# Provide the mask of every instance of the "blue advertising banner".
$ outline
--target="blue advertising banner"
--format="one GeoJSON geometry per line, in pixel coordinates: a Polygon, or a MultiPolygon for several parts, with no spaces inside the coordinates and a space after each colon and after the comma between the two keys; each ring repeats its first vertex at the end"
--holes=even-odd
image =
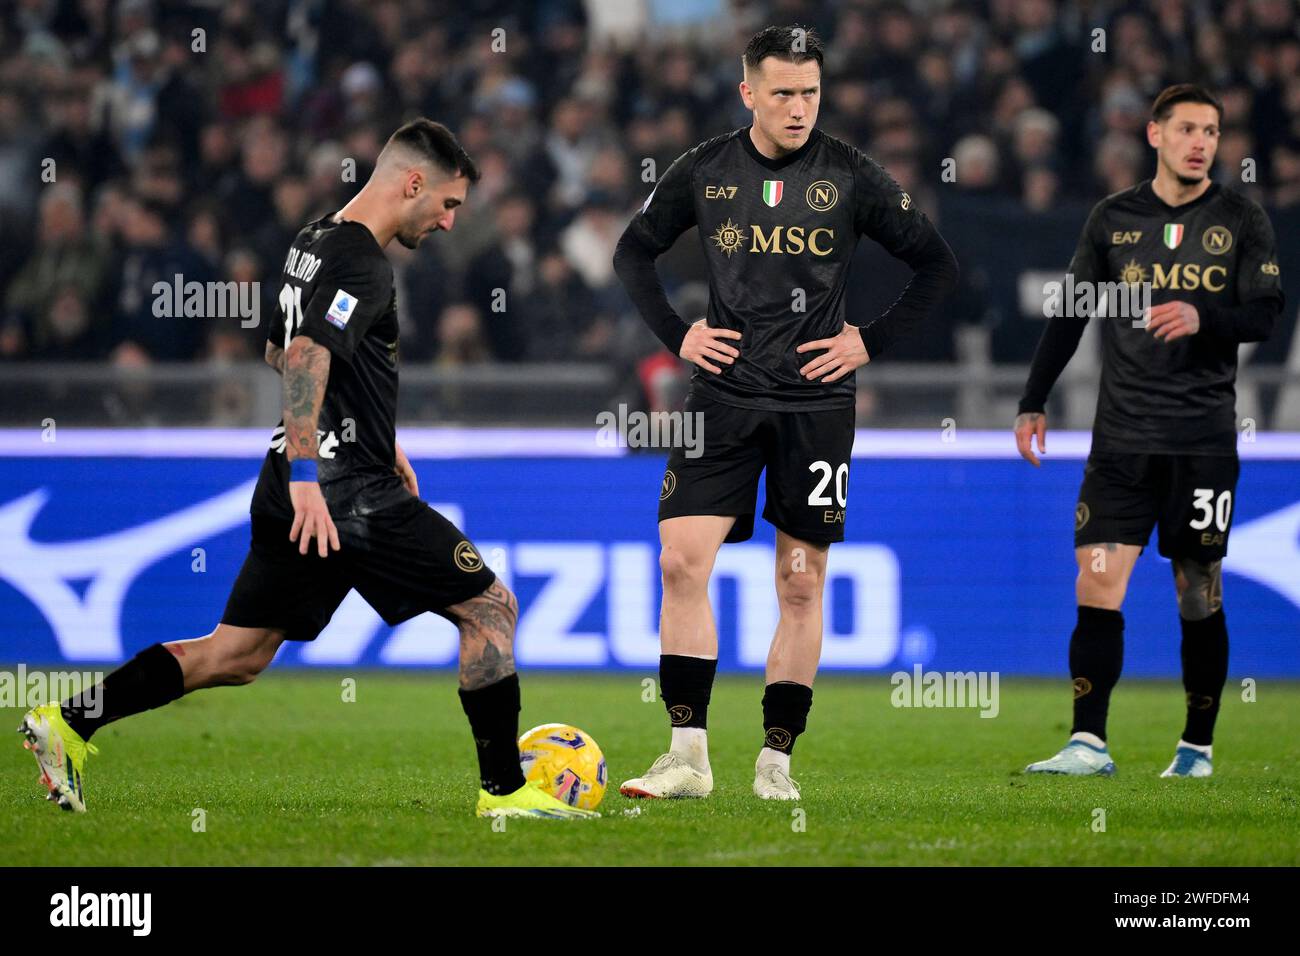
{"type": "MultiPolygon", "coordinates": [[[[935,433],[861,432],[848,480],[847,541],[831,549],[823,665],[827,669],[986,671],[1062,676],[1074,617],[1073,515],[1088,436],[1061,432],[1048,439],[1053,455],[1037,470],[1016,457],[1008,433],[969,433],[945,444],[935,433]]],[[[118,662],[153,642],[206,635],[216,625],[247,548],[249,499],[267,437],[262,432],[64,432],[49,446],[27,433],[0,435],[0,663],[118,662]]],[[[657,621],[660,596],[656,512],[665,456],[594,446],[591,432],[467,432],[432,430],[400,435],[419,475],[423,497],[463,529],[521,601],[517,654],[521,667],[652,668],[658,660],[657,621]]],[[[1263,435],[1245,447],[1224,586],[1235,676],[1300,677],[1300,446],[1294,436],[1263,435]]],[[[388,628],[354,591],[316,643],[286,645],[277,661],[283,666],[454,666],[458,640],[451,624],[431,614],[388,628]]],[[[712,585],[723,669],[762,668],[776,621],[773,529],[759,519],[753,540],[721,549],[712,585]]],[[[1125,675],[1177,677],[1180,637],[1170,565],[1156,554],[1153,540],[1134,573],[1126,606],[1125,675]]]]}

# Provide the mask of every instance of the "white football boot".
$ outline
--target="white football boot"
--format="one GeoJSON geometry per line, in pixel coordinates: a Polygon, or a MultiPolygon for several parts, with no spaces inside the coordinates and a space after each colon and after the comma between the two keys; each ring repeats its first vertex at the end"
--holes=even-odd
{"type": "Polygon", "coordinates": [[[620,787],[620,793],[626,797],[639,798],[700,798],[708,796],[714,787],[711,770],[701,771],[689,763],[678,753],[670,752],[659,756],[643,776],[625,781],[620,787]]]}
{"type": "Polygon", "coordinates": [[[1028,765],[1025,769],[1024,773],[1037,773],[1080,776],[1110,776],[1115,774],[1116,767],[1105,746],[1099,747],[1083,740],[1071,739],[1064,748],[1051,758],[1028,765]]]}
{"type": "Polygon", "coordinates": [[[1208,777],[1212,775],[1212,763],[1211,754],[1207,752],[1210,748],[1201,749],[1187,744],[1180,740],[1172,763],[1160,776],[1164,778],[1185,777],[1189,778],[1202,777],[1208,777]]]}
{"type": "Polygon", "coordinates": [[[799,800],[801,796],[799,786],[782,767],[775,763],[761,761],[761,757],[755,768],[755,777],[753,787],[755,795],[766,800],[784,800],[788,801],[799,800]]]}

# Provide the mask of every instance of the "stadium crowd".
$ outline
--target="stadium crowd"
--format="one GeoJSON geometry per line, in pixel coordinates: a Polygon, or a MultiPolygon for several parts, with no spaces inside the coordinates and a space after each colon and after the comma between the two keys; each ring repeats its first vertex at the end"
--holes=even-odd
{"type": "MultiPolygon", "coordinates": [[[[119,364],[260,358],[265,331],[233,316],[162,320],[153,315],[155,281],[258,281],[262,316],[270,315],[285,250],[302,223],[340,207],[363,182],[389,131],[416,114],[440,119],[455,130],[484,173],[449,237],[436,236],[414,251],[389,247],[398,277],[404,363],[604,361],[645,369],[657,350],[612,273],[611,252],[627,220],[674,158],[695,142],[748,122],[736,91],[743,41],[769,21],[815,26],[828,44],[820,127],[864,149],[886,167],[940,225],[963,264],[963,284],[937,326],[899,351],[906,357],[951,361],[955,328],[969,322],[1007,331],[997,358],[1024,360],[1037,337],[1016,325],[1015,295],[993,268],[998,256],[1049,255],[1045,266],[1063,269],[1091,203],[1152,174],[1144,130],[1152,97],[1171,81],[1200,80],[1221,95],[1227,110],[1216,173],[1279,214],[1300,210],[1300,19],[1291,0],[919,0],[915,2],[662,0],[533,0],[527,4],[473,0],[12,0],[0,14],[0,360],[102,360],[119,364]]],[[[878,250],[860,248],[849,312],[869,317],[893,301],[908,273],[878,250]]],[[[663,274],[684,313],[703,314],[707,293],[697,245],[683,240],[662,260],[663,274]]]]}

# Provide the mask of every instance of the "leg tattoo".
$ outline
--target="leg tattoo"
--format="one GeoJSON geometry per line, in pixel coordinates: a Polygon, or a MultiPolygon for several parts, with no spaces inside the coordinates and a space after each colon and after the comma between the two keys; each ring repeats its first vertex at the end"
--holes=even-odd
{"type": "Polygon", "coordinates": [[[453,608],[460,631],[460,687],[466,690],[474,690],[494,683],[514,673],[513,641],[518,612],[516,597],[500,581],[496,581],[482,594],[453,608]]]}

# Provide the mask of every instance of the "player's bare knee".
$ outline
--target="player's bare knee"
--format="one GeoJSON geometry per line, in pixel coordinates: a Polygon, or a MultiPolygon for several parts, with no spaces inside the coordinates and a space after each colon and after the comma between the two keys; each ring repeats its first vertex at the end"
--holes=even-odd
{"type": "Polygon", "coordinates": [[[662,549],[660,555],[660,568],[665,591],[678,593],[707,588],[709,567],[707,562],[679,548],[669,546],[662,549]]]}
{"type": "Polygon", "coordinates": [[[824,576],[820,569],[811,567],[801,570],[797,570],[785,565],[778,573],[777,584],[778,603],[783,614],[802,614],[810,612],[821,607],[824,576]]]}
{"type": "Polygon", "coordinates": [[[1222,606],[1222,574],[1221,561],[1201,562],[1180,559],[1172,562],[1180,615],[1184,620],[1193,621],[1203,620],[1215,614],[1222,606]]]}
{"type": "Polygon", "coordinates": [[[1126,592],[1126,583],[1116,575],[1097,574],[1081,570],[1076,582],[1076,596],[1078,605],[1113,610],[1121,610],[1126,592]]]}

